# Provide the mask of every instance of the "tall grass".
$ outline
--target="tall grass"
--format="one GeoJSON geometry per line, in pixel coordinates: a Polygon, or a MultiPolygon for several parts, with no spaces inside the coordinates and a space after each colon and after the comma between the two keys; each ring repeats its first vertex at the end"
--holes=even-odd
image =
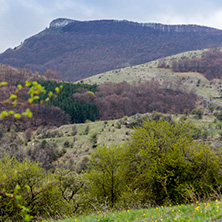
{"type": "Polygon", "coordinates": [[[88,216],[82,216],[70,219],[61,220],[56,222],[75,222],[73,221],[82,222],[99,222],[97,221],[104,222],[137,222],[135,221],[144,222],[162,222],[160,221],[168,222],[177,221],[184,222],[186,221],[195,222],[222,221],[222,203],[216,199],[215,201],[200,203],[196,202],[188,205],[164,206],[160,206],[155,208],[134,210],[127,210],[116,212],[106,212],[98,211],[96,214],[88,216]]]}

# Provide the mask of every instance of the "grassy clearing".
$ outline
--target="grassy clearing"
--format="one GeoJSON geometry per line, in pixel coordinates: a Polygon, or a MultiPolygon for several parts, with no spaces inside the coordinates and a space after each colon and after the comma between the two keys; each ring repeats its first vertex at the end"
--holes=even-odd
{"type": "Polygon", "coordinates": [[[188,120],[194,124],[194,125],[207,132],[209,136],[214,136],[219,135],[219,134],[221,131],[220,127],[222,127],[222,122],[217,119],[216,118],[215,116],[211,115],[203,116],[203,118],[202,119],[198,119],[194,117],[196,116],[190,115],[188,118],[188,120]]]}
{"type": "Polygon", "coordinates": [[[35,135],[34,139],[50,141],[56,141],[61,147],[65,141],[69,141],[71,143],[73,142],[73,138],[75,137],[74,148],[80,146],[84,141],[85,147],[92,147],[91,136],[96,133],[98,136],[98,143],[99,145],[106,144],[108,145],[112,143],[116,143],[120,144],[127,140],[129,138],[130,132],[131,130],[127,128],[124,124],[119,124],[120,120],[110,120],[108,121],[99,121],[80,124],[75,124],[64,125],[56,129],[62,133],[62,136],[58,136],[53,138],[48,137],[44,138],[41,138],[41,134],[40,136],[35,135]],[[76,127],[77,132],[75,136],[72,135],[72,127],[75,125],[76,127]],[[86,127],[88,127],[89,128],[88,133],[86,133],[86,127]]]}
{"type": "MultiPolygon", "coordinates": [[[[99,84],[110,81],[115,82],[120,82],[125,81],[129,82],[138,81],[144,81],[149,80],[153,78],[162,79],[162,80],[170,78],[177,76],[171,71],[167,69],[159,69],[158,67],[159,63],[162,59],[155,60],[144,64],[127,67],[110,71],[103,73],[84,79],[83,78],[84,83],[92,84],[96,83],[99,84]]],[[[165,64],[170,64],[173,58],[178,60],[184,57],[191,58],[193,57],[200,58],[202,54],[205,50],[197,50],[193,51],[190,51],[178,54],[164,58],[165,64]]]]}
{"type": "MultiPolygon", "coordinates": [[[[74,160],[75,164],[79,164],[85,156],[89,156],[98,145],[108,145],[115,144],[120,145],[130,140],[130,137],[134,130],[126,127],[126,125],[121,120],[99,121],[86,123],[82,124],[72,124],[68,125],[64,125],[58,128],[54,129],[60,132],[60,134],[53,137],[47,136],[43,136],[42,137],[43,133],[38,134],[33,132],[32,142],[31,140],[28,145],[30,148],[37,143],[45,141],[49,143],[56,143],[60,149],[65,148],[66,152],[66,156],[68,156],[74,160]],[[92,138],[96,133],[96,146],[93,146],[92,138]],[[75,125],[76,129],[76,135],[72,135],[72,129],[74,125],[75,125]],[[90,129],[86,135],[85,132],[87,127],[90,129]]],[[[209,115],[203,115],[202,119],[197,119],[194,115],[190,115],[186,117],[188,121],[192,122],[192,123],[206,132],[208,136],[207,138],[207,142],[213,145],[216,141],[217,145],[220,141],[220,135],[222,126],[222,122],[216,119],[216,117],[208,114],[209,115]]],[[[172,119],[179,120],[184,115],[171,115],[172,119]]],[[[131,122],[135,117],[128,117],[128,120],[131,122]]]]}
{"type": "MultiPolygon", "coordinates": [[[[102,146],[103,144],[107,145],[116,144],[120,145],[128,141],[133,130],[128,128],[119,120],[111,120],[107,121],[102,121],[90,122],[82,124],[74,124],[64,125],[60,127],[46,130],[42,129],[39,133],[37,129],[33,134],[32,140],[28,143],[28,147],[31,148],[36,144],[44,141],[50,144],[56,144],[60,149],[65,149],[66,151],[65,157],[59,159],[65,164],[67,164],[68,159],[73,159],[74,163],[76,166],[81,163],[84,158],[89,156],[98,145],[102,146]],[[76,133],[74,136],[71,128],[76,127],[76,133]],[[51,135],[53,131],[60,132],[56,135],[52,136],[51,135]],[[93,141],[92,137],[96,135],[96,140],[93,141]],[[88,126],[88,131],[86,134],[86,129],[88,126]]],[[[20,137],[24,137],[22,133],[20,137]]]]}
{"type": "Polygon", "coordinates": [[[222,221],[222,205],[220,201],[216,200],[217,201],[210,202],[198,203],[198,202],[187,205],[167,206],[169,207],[160,206],[155,208],[134,210],[127,210],[116,212],[107,212],[109,213],[98,211],[97,214],[86,216],[82,216],[70,219],[60,220],[56,222],[72,222],[76,221],[81,222],[99,222],[97,221],[104,222],[132,222],[136,221],[145,222],[158,222],[163,221],[167,222],[178,221],[182,222],[189,221],[195,222],[214,221],[222,221]]]}
{"type": "Polygon", "coordinates": [[[107,82],[120,82],[124,81],[131,82],[141,82],[148,81],[154,79],[160,82],[167,81],[173,82],[178,84],[178,80],[181,80],[185,88],[195,90],[198,95],[209,97],[216,97],[220,96],[221,90],[221,80],[217,80],[211,81],[207,80],[202,74],[194,72],[184,73],[175,73],[170,69],[158,68],[160,61],[164,60],[165,63],[171,65],[173,59],[179,60],[184,57],[191,58],[200,58],[203,52],[207,50],[207,49],[204,50],[190,51],[167,57],[162,59],[162,58],[151,62],[139,65],[124,68],[110,71],[103,73],[81,80],[88,84],[101,84],[107,82]]]}

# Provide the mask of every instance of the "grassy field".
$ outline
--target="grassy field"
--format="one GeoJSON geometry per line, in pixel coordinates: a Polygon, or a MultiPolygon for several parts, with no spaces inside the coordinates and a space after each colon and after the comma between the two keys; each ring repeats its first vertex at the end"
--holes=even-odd
{"type": "Polygon", "coordinates": [[[191,51],[182,53],[172,56],[161,59],[156,60],[148,63],[119,69],[110,71],[93,76],[80,81],[84,81],[84,83],[93,84],[95,83],[100,84],[107,82],[116,82],[116,83],[124,81],[131,82],[141,82],[148,81],[152,79],[158,80],[160,82],[168,81],[173,82],[177,84],[184,85],[184,87],[196,91],[198,95],[209,97],[219,97],[221,90],[221,80],[217,80],[211,81],[207,80],[202,74],[194,72],[182,73],[175,73],[170,69],[158,68],[158,66],[163,60],[167,64],[171,65],[173,59],[178,60],[184,57],[191,58],[195,57],[196,58],[200,58],[201,54],[207,49],[204,50],[191,51]],[[181,81],[180,83],[177,81],[181,81]]]}
{"type": "Polygon", "coordinates": [[[153,208],[134,210],[128,210],[113,212],[104,212],[98,211],[96,214],[88,216],[82,216],[70,219],[61,220],[56,222],[75,222],[73,221],[82,222],[130,222],[162,222],[160,221],[167,222],[177,221],[184,222],[197,222],[222,221],[222,205],[220,201],[216,200],[211,202],[198,203],[198,202],[187,205],[167,206],[169,207],[161,206],[153,208]]]}
{"type": "MultiPolygon", "coordinates": [[[[126,125],[122,123],[121,124],[121,120],[98,121],[94,122],[90,122],[82,124],[74,124],[64,125],[58,128],[55,127],[51,129],[43,129],[33,132],[32,140],[28,144],[28,148],[32,149],[32,147],[39,143],[45,142],[49,143],[54,144],[61,149],[66,149],[66,154],[60,160],[63,164],[67,164],[68,159],[73,159],[74,163],[76,166],[81,163],[84,158],[88,158],[91,153],[98,145],[102,146],[103,144],[108,145],[112,144],[116,144],[120,145],[128,141],[133,130],[126,127],[126,125]],[[73,126],[75,129],[76,133],[73,134],[73,126]],[[93,140],[93,137],[96,138],[96,140],[93,140]]],[[[23,133],[19,136],[23,137],[23,133]]]]}

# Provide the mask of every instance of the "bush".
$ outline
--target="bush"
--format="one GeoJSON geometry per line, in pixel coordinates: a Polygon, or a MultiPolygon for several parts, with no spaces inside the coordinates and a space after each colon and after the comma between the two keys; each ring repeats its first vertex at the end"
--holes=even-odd
{"type": "Polygon", "coordinates": [[[88,135],[90,129],[89,125],[87,125],[84,131],[84,135],[88,135]]]}
{"type": "Polygon", "coordinates": [[[31,215],[35,221],[40,219],[53,218],[65,216],[71,216],[75,213],[83,211],[85,206],[82,206],[84,202],[79,194],[82,187],[83,187],[84,183],[81,176],[72,171],[68,170],[57,169],[55,173],[46,172],[39,163],[33,162],[26,160],[22,162],[17,161],[15,158],[7,156],[0,160],[0,206],[1,212],[0,217],[0,221],[28,221],[24,219],[26,215],[31,215]]]}
{"type": "Polygon", "coordinates": [[[93,133],[90,138],[90,139],[92,143],[92,148],[96,148],[97,147],[97,143],[98,137],[97,133],[93,133]]]}
{"type": "Polygon", "coordinates": [[[0,181],[4,181],[7,177],[7,180],[3,183],[1,183],[0,190],[9,193],[14,193],[14,189],[19,186],[19,193],[20,199],[19,203],[18,200],[13,198],[8,198],[2,194],[0,203],[1,215],[0,220],[24,221],[24,215],[18,204],[25,207],[29,209],[29,214],[35,217],[45,217],[49,215],[53,216],[59,213],[59,209],[60,201],[58,195],[57,181],[53,179],[52,174],[43,170],[38,163],[27,161],[20,162],[15,159],[11,157],[6,156],[5,158],[0,159],[0,181]]]}
{"type": "Polygon", "coordinates": [[[136,129],[132,139],[131,144],[128,148],[127,160],[128,164],[125,163],[125,170],[126,181],[131,181],[130,184],[131,189],[143,194],[142,196],[143,201],[150,200],[153,204],[176,203],[182,203],[196,196],[203,198],[207,197],[220,187],[221,178],[220,174],[221,172],[220,165],[221,157],[208,146],[208,145],[196,143],[193,139],[196,133],[195,129],[191,124],[179,122],[180,123],[172,123],[161,120],[157,122],[151,120],[143,123],[143,126],[136,129]]]}
{"type": "Polygon", "coordinates": [[[96,204],[100,205],[106,202],[110,207],[114,207],[115,203],[119,200],[122,189],[124,182],[121,177],[121,169],[120,165],[122,161],[123,151],[120,147],[113,145],[109,147],[104,146],[102,147],[98,147],[96,151],[92,154],[91,159],[88,166],[88,171],[85,175],[87,181],[88,181],[87,185],[87,189],[89,198],[96,199],[96,204]]]}
{"type": "MultiPolygon", "coordinates": [[[[47,170],[55,168],[54,167],[54,162],[64,155],[66,152],[66,150],[65,149],[61,149],[61,151],[56,143],[49,143],[45,140],[44,139],[41,143],[35,144],[35,145],[29,152],[29,158],[33,161],[37,161],[41,163],[41,167],[47,170]]],[[[67,141],[68,143],[70,142],[68,141],[67,141]]]]}
{"type": "Polygon", "coordinates": [[[72,131],[71,130],[71,135],[74,136],[77,134],[77,128],[75,124],[74,124],[71,129],[72,131]]]}
{"type": "Polygon", "coordinates": [[[140,206],[169,204],[184,203],[197,198],[206,198],[220,190],[221,178],[221,169],[220,164],[222,160],[221,155],[211,149],[208,145],[196,143],[193,139],[197,137],[197,130],[192,124],[184,122],[176,122],[147,120],[143,122],[142,126],[135,129],[130,142],[121,147],[113,145],[109,147],[99,147],[93,154],[88,167],[87,178],[88,182],[87,190],[89,197],[93,197],[97,200],[97,204],[105,203],[112,208],[140,206]]]}
{"type": "Polygon", "coordinates": [[[195,109],[193,110],[192,110],[191,114],[193,114],[196,119],[202,119],[203,113],[204,112],[200,109],[195,109]]]}
{"type": "Polygon", "coordinates": [[[214,114],[219,121],[222,121],[222,112],[219,112],[214,114]]]}

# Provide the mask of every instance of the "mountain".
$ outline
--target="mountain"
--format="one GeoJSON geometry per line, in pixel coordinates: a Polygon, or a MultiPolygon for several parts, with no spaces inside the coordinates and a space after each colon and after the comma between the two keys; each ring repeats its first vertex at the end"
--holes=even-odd
{"type": "Polygon", "coordinates": [[[7,64],[17,67],[27,68],[42,73],[49,69],[60,72],[62,80],[76,81],[100,73],[118,68],[145,63],[159,58],[186,51],[206,48],[213,45],[222,46],[222,30],[206,27],[194,25],[167,25],[152,23],[139,23],[127,21],[108,20],[86,21],[79,21],[61,18],[52,21],[49,27],[37,34],[25,40],[23,44],[13,49],[9,49],[0,55],[0,63],[7,64]]]}

